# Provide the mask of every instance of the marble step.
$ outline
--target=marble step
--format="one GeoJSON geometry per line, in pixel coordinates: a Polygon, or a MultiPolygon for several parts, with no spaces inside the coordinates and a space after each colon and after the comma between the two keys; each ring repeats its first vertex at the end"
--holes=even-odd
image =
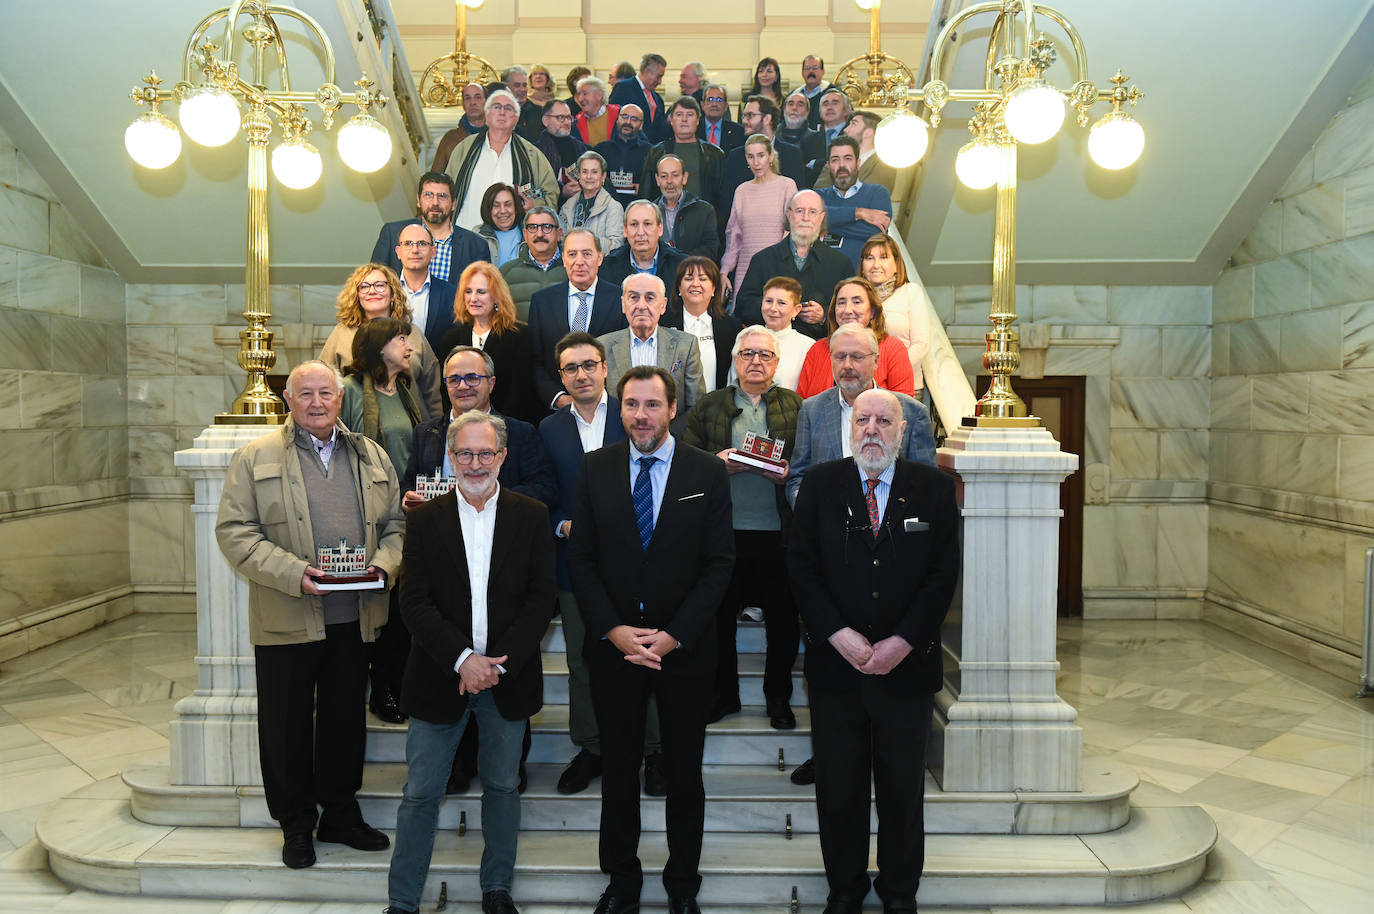
{"type": "MultiPolygon", "coordinates": [[[[798,728],[790,731],[775,730],[770,727],[765,708],[748,706],[707,728],[705,764],[777,766],[781,751],[789,770],[811,756],[809,709],[795,704],[802,699],[798,696],[793,699],[798,728]]],[[[531,749],[528,760],[533,763],[565,764],[576,751],[568,736],[568,705],[547,704],[532,720],[531,749]]],[[[366,758],[367,762],[404,762],[406,725],[384,723],[367,714],[368,732],[366,758]]]]}
{"type": "MultiPolygon", "coordinates": [[[[763,678],[765,661],[764,654],[739,653],[737,664],[741,704],[747,706],[764,706],[763,678]]],[[[568,670],[566,653],[560,651],[542,653],[543,675],[543,697],[546,705],[568,704],[568,670]]],[[[803,707],[806,703],[806,693],[800,658],[793,668],[791,704],[803,707]]]]}
{"type": "MultiPolygon", "coordinates": [[[[47,851],[52,872],[69,884],[109,893],[191,897],[353,902],[384,898],[389,854],[360,852],[336,845],[318,845],[318,865],[302,871],[287,871],[280,862],[280,834],[276,829],[149,825],[131,816],[129,787],[115,777],[88,786],[48,807],[37,820],[35,834],[47,851]]],[[[931,835],[926,844],[926,865],[918,899],[923,905],[994,905],[1120,904],[1177,894],[1199,880],[1216,837],[1215,825],[1202,809],[1171,797],[1173,804],[1132,808],[1129,822],[1118,830],[1099,835],[931,835]]],[[[815,835],[709,833],[704,840],[702,906],[721,912],[761,906],[779,912],[795,897],[806,906],[820,905],[827,892],[818,843],[815,835]]],[[[514,891],[517,902],[591,905],[606,885],[598,866],[596,832],[567,830],[522,832],[514,891]]],[[[444,882],[452,901],[470,901],[478,897],[477,873],[482,847],[477,830],[460,837],[451,829],[439,832],[423,905],[430,910],[444,882]]],[[[645,903],[662,904],[658,875],[667,853],[662,833],[645,833],[639,847],[646,873],[645,903]]]]}
{"type": "MultiPolygon", "coordinates": [[[[1127,824],[1131,793],[1139,782],[1134,772],[1106,759],[1087,758],[1084,789],[1081,793],[946,793],[927,772],[925,776],[925,826],[928,834],[1083,834],[1110,832],[1127,824]]],[[[761,835],[785,835],[789,823],[794,836],[817,832],[814,788],[797,786],[774,766],[707,766],[703,772],[707,798],[705,830],[715,833],[757,833],[761,835]]],[[[166,766],[138,766],[127,769],[122,777],[131,790],[133,816],[149,824],[276,828],[268,813],[261,787],[174,787],[166,766]]],[[[523,831],[597,830],[600,812],[600,781],[595,779],[586,791],[569,797],[557,793],[555,785],[564,765],[530,764],[529,785],[521,806],[523,831]]],[[[366,766],[359,798],[367,822],[382,829],[393,828],[406,774],[404,764],[373,763],[366,766]]],[[[473,832],[481,828],[480,786],[474,782],[467,793],[447,797],[440,809],[440,828],[457,829],[461,821],[473,832]]],[[[664,799],[644,796],[641,808],[644,831],[664,831],[664,799]]]]}

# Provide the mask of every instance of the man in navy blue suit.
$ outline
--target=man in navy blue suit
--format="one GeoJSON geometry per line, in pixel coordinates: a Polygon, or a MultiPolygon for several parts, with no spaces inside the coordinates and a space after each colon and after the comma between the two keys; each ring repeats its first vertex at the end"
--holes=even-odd
{"type": "Polygon", "coordinates": [[[644,117],[644,134],[652,144],[668,138],[667,116],[663,97],[656,90],[662,80],[666,67],[666,59],[658,53],[648,53],[642,56],[638,75],[632,79],[622,79],[614,85],[608,103],[614,105],[634,104],[641,107],[644,117]]]}
{"type": "Polygon", "coordinates": [[[411,324],[420,329],[437,357],[442,358],[444,354],[439,352],[444,335],[453,327],[456,284],[431,275],[430,266],[435,245],[432,234],[423,221],[402,226],[394,252],[402,265],[400,279],[412,312],[411,324]]]}
{"type": "Polygon", "coordinates": [[[383,224],[371,256],[371,262],[383,264],[400,274],[402,266],[395,250],[402,227],[423,221],[436,241],[429,272],[437,278],[455,283],[465,267],[474,260],[490,260],[490,249],[487,243],[473,232],[453,225],[455,206],[452,177],[440,172],[428,172],[420,178],[417,194],[417,207],[420,217],[399,220],[383,224]]]}
{"type": "Polygon", "coordinates": [[[573,402],[564,387],[554,355],[556,343],[571,331],[581,331],[596,336],[628,327],[621,306],[621,290],[618,285],[598,281],[598,274],[603,258],[600,242],[594,234],[578,228],[565,235],[562,256],[569,282],[555,284],[535,292],[530,300],[528,335],[532,346],[533,383],[540,401],[553,411],[573,402]]]}

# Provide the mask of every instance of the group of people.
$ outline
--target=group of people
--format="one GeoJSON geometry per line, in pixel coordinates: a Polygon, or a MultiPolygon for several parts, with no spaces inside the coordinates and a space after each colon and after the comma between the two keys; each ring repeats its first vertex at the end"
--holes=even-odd
{"type": "Polygon", "coordinates": [[[407,725],[406,776],[387,888],[391,913],[418,911],[443,796],[481,781],[483,912],[510,914],[530,720],[542,707],[541,639],[557,613],[567,646],[570,739],[577,749],[556,787],[570,795],[601,779],[600,863],[609,880],[595,914],[637,913],[643,878],[638,852],[641,792],[667,797],[665,887],[673,914],[696,912],[705,805],[702,764],[707,726],[741,710],[735,634],[742,611],[761,612],[767,641],[763,686],[770,726],[794,729],[792,672],[803,631],[814,753],[791,777],[816,786],[822,852],[831,891],[825,914],[857,914],[868,891],[869,784],[879,807],[878,893],[888,914],[913,913],[923,854],[921,769],[933,693],[941,686],[940,626],[959,575],[953,482],[938,470],[921,369],[930,336],[929,305],[890,235],[891,195],[872,176],[872,125],[824,80],[824,61],[805,58],[802,89],[780,99],[777,61],[764,59],[735,124],[722,87],[705,83],[700,63],[683,66],[680,97],[666,109],[657,92],[667,61],[652,53],[612,90],[589,72],[572,84],[577,109],[554,97],[547,69],[510,67],[499,86],[467,86],[463,120],[417,188],[417,217],[383,225],[370,261],[353,271],[338,295],[337,324],[317,359],[294,366],[286,386],[289,420],[235,455],[227,473],[216,533],[228,560],[248,579],[259,691],[259,737],[268,809],[282,828],[285,865],[312,866],[315,840],[384,851],[391,841],[364,821],[359,805],[366,707],[380,720],[407,725]],[[319,549],[361,545],[378,589],[342,591],[323,584],[319,549]]]}

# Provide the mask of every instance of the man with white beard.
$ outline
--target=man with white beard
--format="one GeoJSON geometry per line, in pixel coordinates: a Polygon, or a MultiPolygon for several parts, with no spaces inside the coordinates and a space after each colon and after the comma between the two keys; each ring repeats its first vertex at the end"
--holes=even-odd
{"type": "Polygon", "coordinates": [[[794,592],[808,635],[805,666],[811,715],[820,845],[830,891],[824,914],[858,914],[869,891],[870,783],[878,810],[877,878],[873,885],[886,914],[916,914],[915,898],[924,858],[922,767],[935,693],[943,683],[940,630],[959,576],[958,511],[953,480],[941,470],[898,457],[906,424],[898,397],[887,391],[873,388],[855,398],[851,423],[851,457],[815,466],[805,476],[797,499],[788,554],[794,592]]]}
{"type": "Polygon", "coordinates": [[[818,170],[823,167],[826,143],[821,131],[810,123],[809,114],[812,109],[812,103],[802,89],[796,89],[786,97],[783,104],[783,124],[775,131],[778,138],[801,148],[809,179],[814,182],[818,170]]]}

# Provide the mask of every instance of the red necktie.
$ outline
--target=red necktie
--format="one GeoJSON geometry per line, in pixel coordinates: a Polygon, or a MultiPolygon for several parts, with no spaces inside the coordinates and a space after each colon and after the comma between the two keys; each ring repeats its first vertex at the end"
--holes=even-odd
{"type": "Polygon", "coordinates": [[[719,125],[713,123],[710,127],[709,142],[714,145],[719,145],[717,137],[717,133],[719,125]]]}
{"type": "Polygon", "coordinates": [[[645,94],[648,107],[648,121],[652,121],[655,111],[655,101],[652,90],[645,88],[645,94]]]}
{"type": "Polygon", "coordinates": [[[871,527],[874,535],[877,536],[881,519],[875,493],[876,488],[882,480],[869,478],[865,480],[866,486],[866,501],[871,527]]]}

